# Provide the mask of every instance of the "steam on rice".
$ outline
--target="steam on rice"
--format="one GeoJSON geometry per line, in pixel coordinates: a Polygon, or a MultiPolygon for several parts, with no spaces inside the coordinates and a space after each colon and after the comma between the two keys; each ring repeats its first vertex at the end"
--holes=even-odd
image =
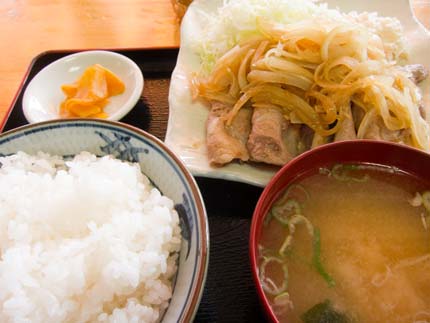
{"type": "Polygon", "coordinates": [[[153,322],[159,320],[172,294],[172,279],[177,269],[176,262],[181,240],[178,216],[170,199],[161,195],[141,172],[139,165],[123,162],[108,156],[100,158],[88,153],[81,153],[70,161],[41,153],[33,157],[21,152],[12,156],[0,158],[0,202],[0,322],[153,322]]]}

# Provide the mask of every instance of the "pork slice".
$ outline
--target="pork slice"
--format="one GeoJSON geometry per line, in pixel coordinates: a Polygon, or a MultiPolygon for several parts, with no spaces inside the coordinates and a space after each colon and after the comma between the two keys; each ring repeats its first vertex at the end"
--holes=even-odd
{"type": "Polygon", "coordinates": [[[231,136],[240,141],[241,144],[246,147],[246,143],[247,143],[251,128],[252,108],[246,107],[242,107],[236,115],[232,122],[230,126],[226,126],[228,132],[231,136]]]}
{"type": "Polygon", "coordinates": [[[293,157],[288,150],[285,140],[287,136],[288,122],[284,117],[280,109],[276,108],[254,108],[252,119],[252,126],[247,145],[251,160],[264,163],[278,165],[283,165],[289,161],[293,157]]]}
{"type": "MultiPolygon", "coordinates": [[[[407,65],[402,67],[409,75],[409,79],[415,83],[417,85],[428,77],[429,73],[428,69],[424,66],[421,64],[410,64],[412,65],[407,65]]],[[[427,114],[422,97],[420,101],[418,104],[418,108],[421,116],[425,119],[427,118],[427,114]]]]}
{"type": "Polygon", "coordinates": [[[427,78],[429,74],[429,72],[426,68],[426,67],[421,64],[411,64],[403,67],[404,70],[410,75],[409,78],[416,84],[418,84],[427,78]]]}
{"type": "Polygon", "coordinates": [[[301,131],[301,125],[299,124],[295,124],[289,123],[286,132],[284,132],[284,137],[283,139],[285,144],[288,151],[292,156],[296,156],[300,154],[300,143],[301,137],[300,139],[301,131]]]}
{"type": "Polygon", "coordinates": [[[395,130],[391,130],[386,127],[382,118],[378,115],[374,115],[373,120],[369,124],[363,135],[363,139],[381,140],[399,143],[405,143],[409,141],[408,137],[410,137],[410,130],[408,129],[395,130]]]}
{"type": "Polygon", "coordinates": [[[312,149],[327,143],[330,142],[331,138],[328,136],[322,136],[319,134],[315,132],[314,131],[314,135],[312,141],[311,147],[312,149]]]}
{"type": "Polygon", "coordinates": [[[353,140],[357,138],[354,122],[353,116],[352,114],[351,107],[348,103],[348,105],[345,110],[346,114],[339,129],[335,135],[334,140],[336,142],[338,141],[353,140]]]}
{"type": "Polygon", "coordinates": [[[363,136],[363,139],[382,140],[380,133],[380,129],[378,124],[374,123],[370,125],[369,126],[363,136]]]}
{"type": "Polygon", "coordinates": [[[411,130],[409,129],[393,130],[388,129],[385,125],[382,119],[381,118],[379,123],[380,131],[380,136],[382,140],[394,142],[399,143],[405,143],[409,144],[410,142],[411,130]]]}
{"type": "Polygon", "coordinates": [[[206,126],[207,132],[206,137],[209,162],[214,165],[223,165],[237,159],[244,161],[250,160],[246,145],[251,125],[251,109],[247,108],[241,108],[230,126],[227,127],[225,117],[230,110],[232,108],[221,103],[214,102],[208,117],[206,126]]]}
{"type": "Polygon", "coordinates": [[[424,120],[427,120],[427,112],[424,106],[424,103],[422,102],[421,101],[418,107],[420,115],[424,120]]]}
{"type": "Polygon", "coordinates": [[[381,140],[380,132],[380,128],[378,122],[378,116],[375,111],[376,110],[372,110],[368,112],[367,112],[365,116],[363,118],[359,126],[357,131],[357,135],[358,139],[366,139],[381,140]]]}
{"type": "Polygon", "coordinates": [[[298,154],[300,154],[306,151],[311,149],[315,133],[313,129],[306,125],[302,125],[300,129],[300,139],[298,145],[298,154]]]}
{"type": "Polygon", "coordinates": [[[354,127],[357,132],[362,121],[365,114],[365,112],[363,108],[358,105],[354,103],[351,103],[351,108],[352,118],[354,122],[354,127]]]}

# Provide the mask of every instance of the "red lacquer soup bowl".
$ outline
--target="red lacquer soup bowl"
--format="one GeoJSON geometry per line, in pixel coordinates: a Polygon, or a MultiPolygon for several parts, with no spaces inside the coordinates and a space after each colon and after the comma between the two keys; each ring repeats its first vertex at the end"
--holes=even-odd
{"type": "Polygon", "coordinates": [[[339,163],[340,164],[373,164],[395,168],[402,172],[404,172],[430,183],[430,155],[422,151],[402,145],[386,142],[366,140],[354,140],[327,144],[307,152],[297,157],[281,168],[281,169],[272,179],[265,188],[257,203],[253,216],[250,233],[250,259],[252,272],[255,284],[260,300],[269,320],[273,322],[279,322],[263,290],[259,277],[259,253],[258,246],[262,234],[263,222],[272,205],[276,200],[282,191],[293,182],[308,174],[318,168],[339,163]]]}

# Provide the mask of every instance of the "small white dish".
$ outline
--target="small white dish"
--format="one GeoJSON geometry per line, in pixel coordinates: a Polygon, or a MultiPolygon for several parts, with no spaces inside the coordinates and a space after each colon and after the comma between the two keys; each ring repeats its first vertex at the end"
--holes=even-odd
{"type": "MultiPolygon", "coordinates": [[[[206,129],[205,125],[209,110],[203,103],[192,99],[190,88],[190,76],[201,71],[200,60],[193,40],[204,38],[205,31],[204,27],[209,17],[217,13],[217,8],[223,5],[223,0],[194,0],[188,9],[182,21],[181,28],[181,43],[176,66],[171,77],[169,96],[169,117],[165,141],[166,145],[174,151],[184,162],[193,175],[242,182],[258,186],[264,187],[280,168],[276,167],[246,163],[231,163],[222,167],[214,167],[209,164],[207,154],[205,139],[206,129]]],[[[330,8],[338,8],[344,12],[354,11],[361,12],[377,12],[381,15],[397,17],[404,27],[404,33],[409,46],[409,60],[411,64],[420,63],[430,70],[430,32],[415,18],[410,5],[410,0],[402,0],[392,1],[389,5],[383,0],[368,0],[356,1],[334,0],[324,0],[330,8]]],[[[430,80],[428,79],[420,84],[425,106],[430,108],[430,80]]]]}
{"type": "Polygon", "coordinates": [[[24,115],[29,123],[33,123],[55,119],[59,119],[59,107],[65,96],[61,89],[61,85],[74,83],[84,72],[87,67],[95,64],[99,64],[115,73],[125,83],[125,89],[124,93],[109,98],[109,103],[105,106],[104,110],[108,115],[108,120],[117,121],[126,115],[135,105],[139,99],[143,90],[144,82],[142,72],[135,62],[123,55],[114,52],[98,50],[96,51],[86,51],[80,52],[66,56],[50,64],[41,70],[30,82],[25,90],[22,103],[24,115]]]}

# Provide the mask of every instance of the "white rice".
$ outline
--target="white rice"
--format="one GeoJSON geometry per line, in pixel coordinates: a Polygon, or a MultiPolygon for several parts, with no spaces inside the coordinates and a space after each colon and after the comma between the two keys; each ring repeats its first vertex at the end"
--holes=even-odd
{"type": "Polygon", "coordinates": [[[176,261],[181,242],[179,220],[172,201],[151,186],[137,164],[126,163],[108,156],[99,158],[88,153],[82,153],[70,161],[40,153],[34,157],[21,152],[13,156],[1,158],[0,181],[0,322],[119,322],[153,322],[159,320],[172,294],[172,278],[176,271],[176,261]]]}

